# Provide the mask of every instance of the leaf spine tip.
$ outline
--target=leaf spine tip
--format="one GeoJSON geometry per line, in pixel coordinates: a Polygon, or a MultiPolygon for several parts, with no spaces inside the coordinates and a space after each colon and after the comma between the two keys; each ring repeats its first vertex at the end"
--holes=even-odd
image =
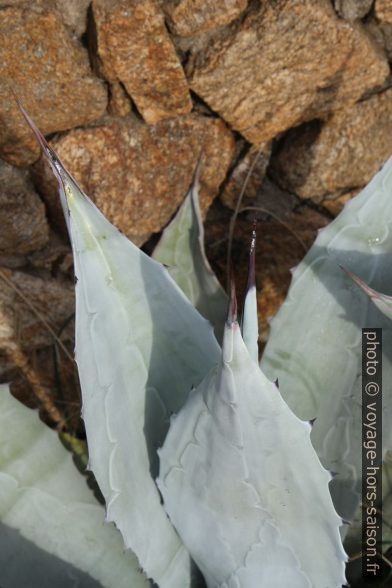
{"type": "Polygon", "coordinates": [[[196,166],[194,172],[193,176],[192,185],[198,189],[199,188],[201,171],[203,162],[203,150],[201,149],[199,153],[199,154],[196,166]]]}
{"type": "Polygon", "coordinates": [[[50,147],[46,140],[44,136],[28,113],[23,106],[21,102],[15,92],[13,90],[14,98],[21,113],[25,119],[28,125],[34,134],[43,151],[50,161],[56,168],[59,172],[58,166],[61,166],[59,159],[56,154],[54,150],[50,147]]]}

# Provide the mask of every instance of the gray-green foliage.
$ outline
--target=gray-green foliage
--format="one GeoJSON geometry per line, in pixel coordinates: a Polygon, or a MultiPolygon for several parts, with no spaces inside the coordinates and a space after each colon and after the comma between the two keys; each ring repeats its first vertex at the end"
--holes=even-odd
{"type": "Polygon", "coordinates": [[[76,277],[76,337],[75,354],[82,390],[83,412],[89,449],[89,466],[94,473],[107,505],[107,519],[115,522],[122,534],[126,546],[135,552],[143,569],[163,588],[184,588],[191,583],[191,563],[189,554],[165,514],[154,479],[158,473],[157,449],[162,445],[169,426],[170,416],[182,407],[192,386],[200,382],[206,372],[219,358],[219,348],[210,323],[199,315],[163,266],[146,255],[116,229],[81,191],[36,130],[59,182],[73,248],[76,277]]]}
{"type": "Polygon", "coordinates": [[[338,217],[320,232],[313,246],[303,260],[294,270],[292,282],[286,300],[272,322],[270,336],[260,365],[269,378],[278,378],[282,395],[295,414],[304,419],[316,419],[311,435],[312,442],[324,466],[337,474],[330,485],[335,506],[339,514],[348,521],[352,520],[359,503],[361,490],[361,413],[362,409],[361,372],[361,327],[381,327],[383,331],[384,427],[383,444],[384,452],[392,448],[392,386],[392,324],[373,304],[367,294],[357,287],[340,266],[355,273],[377,290],[385,292],[392,291],[391,253],[392,249],[392,209],[390,205],[392,184],[392,160],[389,160],[363,191],[348,203],[338,217]]]}
{"type": "MultiPolygon", "coordinates": [[[[252,280],[247,294],[241,335],[234,311],[234,296],[222,350],[214,336],[212,324],[220,342],[226,298],[205,258],[196,182],[153,255],[169,269],[145,255],[113,227],[79,188],[25,113],[56,175],[73,248],[76,278],[76,354],[83,396],[83,412],[89,449],[89,463],[105,499],[107,520],[116,522],[128,550],[130,570],[123,573],[130,586],[149,585],[145,577],[135,567],[135,561],[162,588],[196,588],[204,583],[192,560],[196,562],[209,588],[269,588],[272,584],[294,588],[334,588],[344,583],[344,554],[339,534],[340,519],[333,507],[329,490],[330,476],[321,465],[340,474],[331,482],[336,510],[347,518],[353,518],[358,501],[358,454],[360,450],[359,331],[366,321],[389,328],[338,266],[338,262],[388,292],[387,252],[392,248],[387,214],[381,222],[374,208],[386,206],[386,188],[392,164],[322,233],[295,273],[288,299],[273,324],[272,335],[261,367],[273,381],[278,376],[281,391],[267,379],[257,364],[257,314],[255,290],[252,280]],[[312,431],[304,421],[318,417],[312,431]]],[[[84,571],[82,549],[78,561],[69,561],[84,571]]],[[[26,516],[17,529],[22,534],[30,519],[26,516]]],[[[385,346],[390,349],[390,330],[386,331],[385,346]]],[[[385,417],[390,419],[388,391],[385,417]]],[[[388,351],[384,359],[390,372],[388,351]]]]}
{"type": "Polygon", "coordinates": [[[206,255],[204,245],[204,231],[199,206],[199,165],[192,186],[183,203],[172,221],[164,231],[158,244],[153,252],[152,257],[166,266],[171,276],[201,315],[210,321],[214,328],[218,341],[222,342],[223,328],[227,312],[228,299],[224,291],[211,268],[206,255]]]}
{"type": "Polygon", "coordinates": [[[150,584],[140,571],[137,559],[131,552],[124,552],[121,538],[112,524],[104,524],[105,510],[97,501],[73,463],[71,455],[62,445],[54,432],[41,422],[37,413],[27,408],[10,395],[7,385],[2,384],[0,389],[0,585],[4,588],[67,588],[74,586],[85,588],[146,588],[150,584]]]}
{"type": "Polygon", "coordinates": [[[330,474],[322,468],[310,441],[310,425],[298,419],[283,400],[276,386],[265,377],[245,346],[237,320],[233,317],[226,323],[221,360],[192,393],[182,411],[174,418],[160,455],[160,476],[158,481],[169,516],[202,572],[209,588],[261,587],[275,585],[293,588],[339,586],[344,582],[345,553],[340,543],[339,528],[341,521],[334,509],[328,489],[330,474]]]}

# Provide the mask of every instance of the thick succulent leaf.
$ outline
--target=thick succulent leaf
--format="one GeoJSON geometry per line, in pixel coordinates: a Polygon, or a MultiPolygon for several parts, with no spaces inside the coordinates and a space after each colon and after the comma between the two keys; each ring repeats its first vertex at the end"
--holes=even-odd
{"type": "Polygon", "coordinates": [[[385,295],[373,289],[357,276],[350,271],[346,268],[342,268],[353,281],[355,283],[367,294],[377,308],[386,316],[390,319],[392,319],[392,296],[385,295]]]}
{"type": "Polygon", "coordinates": [[[170,429],[160,454],[160,473],[158,482],[168,514],[205,577],[209,588],[270,588],[274,586],[296,588],[325,588],[340,587],[345,582],[344,569],[346,556],[342,547],[339,532],[340,519],[334,509],[328,487],[331,476],[321,465],[310,441],[310,425],[301,421],[290,411],[275,385],[265,377],[246,349],[237,321],[226,326],[222,361],[192,393],[187,403],[177,416],[173,417],[170,429]]]}
{"type": "Polygon", "coordinates": [[[84,478],[75,467],[71,455],[60,442],[56,434],[39,420],[38,413],[27,408],[10,395],[7,385],[0,385],[0,583],[3,588],[104,588],[147,588],[150,584],[144,575],[139,571],[137,558],[130,551],[124,552],[121,536],[112,524],[104,524],[105,509],[97,503],[84,478]]]}
{"type": "Polygon", "coordinates": [[[76,355],[83,397],[83,412],[89,449],[89,463],[106,501],[108,520],[115,522],[122,534],[126,545],[136,553],[143,568],[162,588],[184,588],[190,584],[190,561],[188,553],[166,516],[154,480],[158,470],[157,448],[162,444],[169,426],[169,415],[179,410],[187,398],[192,385],[198,384],[219,356],[219,348],[210,325],[193,307],[162,265],[145,255],[112,225],[80,189],[29,119],[59,181],[63,204],[67,217],[73,249],[76,279],[76,355]]]}
{"type": "Polygon", "coordinates": [[[204,230],[199,205],[199,166],[190,190],[174,218],[164,231],[161,238],[152,255],[154,259],[167,266],[169,273],[198,311],[212,323],[218,342],[222,341],[224,323],[227,312],[228,300],[226,295],[209,264],[205,251],[204,242],[204,230]]]}
{"type": "MultiPolygon", "coordinates": [[[[352,520],[358,504],[361,490],[361,422],[362,418],[361,369],[361,328],[383,328],[383,364],[384,394],[383,423],[392,422],[392,388],[388,383],[392,381],[392,331],[390,321],[375,308],[366,294],[355,285],[339,266],[349,268],[379,291],[392,291],[392,210],[391,201],[392,179],[392,158],[360,194],[349,202],[337,218],[320,232],[313,246],[298,267],[294,270],[292,282],[285,302],[273,320],[271,333],[260,365],[270,379],[278,378],[283,397],[295,413],[302,419],[316,419],[311,436],[315,448],[324,466],[337,474],[331,484],[331,490],[336,509],[344,519],[352,520]]],[[[385,426],[383,432],[384,450],[392,448],[392,428],[385,426]]]]}
{"type": "Polygon", "coordinates": [[[243,314],[241,326],[243,340],[252,358],[257,362],[259,358],[258,353],[258,340],[259,336],[258,323],[257,298],[255,275],[255,260],[256,232],[253,228],[250,248],[248,277],[247,290],[245,298],[243,314]]]}

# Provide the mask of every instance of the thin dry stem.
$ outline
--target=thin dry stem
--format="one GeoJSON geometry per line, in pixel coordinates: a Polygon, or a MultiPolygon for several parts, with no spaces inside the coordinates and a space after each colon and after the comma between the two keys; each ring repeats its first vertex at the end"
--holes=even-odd
{"type": "Polygon", "coordinates": [[[307,253],[308,249],[306,245],[302,239],[298,236],[296,232],[292,230],[288,224],[281,220],[278,216],[266,209],[262,207],[258,206],[249,206],[241,209],[238,214],[247,211],[259,211],[269,215],[288,231],[294,237],[304,250],[305,253],[307,253]]]}
{"type": "Polygon", "coordinates": [[[228,242],[227,257],[226,267],[227,277],[227,291],[230,291],[230,272],[231,262],[232,244],[234,233],[235,224],[239,213],[244,195],[250,179],[252,175],[254,169],[261,154],[263,150],[263,146],[261,146],[255,156],[255,157],[250,166],[240,192],[236,205],[234,212],[230,221],[229,230],[228,242]]]}

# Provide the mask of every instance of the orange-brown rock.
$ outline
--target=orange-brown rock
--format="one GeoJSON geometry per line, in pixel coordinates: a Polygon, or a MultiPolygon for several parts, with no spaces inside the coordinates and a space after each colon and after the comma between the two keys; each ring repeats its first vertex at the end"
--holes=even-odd
{"type": "MultiPolygon", "coordinates": [[[[201,174],[201,207],[206,211],[224,179],[234,151],[234,141],[231,133],[221,120],[192,114],[174,119],[166,120],[151,126],[143,124],[135,116],[124,119],[109,120],[103,125],[92,128],[78,129],[51,141],[60,158],[85,191],[112,222],[137,244],[141,244],[154,232],[161,230],[168,222],[188,190],[199,155],[203,151],[204,161],[201,174]]],[[[54,219],[63,218],[57,195],[57,186],[50,171],[41,162],[38,168],[38,183],[54,219]]]]}
{"type": "Polygon", "coordinates": [[[339,15],[348,20],[353,21],[365,17],[370,11],[372,7],[373,0],[335,0],[335,8],[339,15]]]}
{"type": "Polygon", "coordinates": [[[46,218],[44,205],[29,181],[27,171],[15,168],[0,159],[0,256],[21,256],[41,248],[48,242],[48,226],[46,218]]]}
{"type": "Polygon", "coordinates": [[[183,70],[165,25],[163,14],[155,0],[145,0],[141,3],[137,0],[93,0],[93,11],[100,72],[111,82],[121,81],[137,106],[138,110],[146,122],[153,124],[163,119],[190,112],[192,107],[188,86],[183,70]]]}
{"type": "Polygon", "coordinates": [[[0,10],[0,115],[2,122],[2,130],[0,142],[0,156],[11,163],[22,166],[39,158],[39,149],[16,105],[10,89],[15,91],[26,108],[36,121],[41,130],[46,134],[67,129],[93,121],[102,115],[106,108],[107,96],[103,83],[93,76],[90,70],[87,52],[63,24],[57,12],[42,4],[31,3],[27,6],[4,8],[0,10]]]}
{"type": "MultiPolygon", "coordinates": [[[[392,59],[392,24],[388,22],[383,22],[379,20],[372,16],[367,18],[365,23],[365,27],[367,31],[378,45],[385,53],[390,62],[392,59]]],[[[387,80],[387,84],[390,82],[387,80]]]]}
{"type": "Polygon", "coordinates": [[[330,111],[355,102],[368,90],[382,83],[390,72],[385,56],[360,24],[352,24],[338,18],[327,0],[267,0],[255,11],[251,11],[241,26],[233,27],[227,34],[192,56],[187,66],[187,72],[192,89],[215,111],[251,142],[257,144],[269,140],[288,128],[317,117],[324,117],[330,111]]]}
{"type": "Polygon", "coordinates": [[[392,153],[392,89],[389,89],[349,108],[335,113],[323,126],[308,125],[303,128],[289,132],[282,147],[273,163],[273,173],[281,185],[304,198],[315,198],[364,186],[373,176],[392,153]]]}
{"type": "Polygon", "coordinates": [[[354,190],[343,194],[335,198],[327,199],[323,200],[322,203],[323,207],[331,214],[335,217],[342,211],[346,203],[352,198],[358,194],[359,190],[354,190]]]}
{"type": "Polygon", "coordinates": [[[383,23],[392,24],[392,4],[390,0],[375,0],[375,14],[378,20],[383,23]]]}
{"type": "MultiPolygon", "coordinates": [[[[60,331],[66,321],[71,318],[74,312],[74,288],[72,283],[53,279],[42,279],[20,271],[13,271],[0,267],[0,352],[17,347],[29,349],[42,347],[53,344],[54,340],[53,336],[37,314],[33,312],[23,299],[27,299],[56,332],[60,331]]],[[[73,337],[72,329],[68,329],[64,335],[69,338],[73,337]]]]}
{"type": "Polygon", "coordinates": [[[220,199],[224,205],[232,209],[236,208],[237,202],[242,190],[245,188],[242,199],[241,207],[250,206],[255,204],[257,196],[262,184],[269,161],[271,152],[271,143],[265,143],[259,148],[251,147],[244,156],[238,162],[233,169],[227,182],[220,196],[220,199]]]}
{"type": "Polygon", "coordinates": [[[87,26],[87,15],[88,7],[92,0],[55,0],[55,5],[60,14],[65,25],[71,29],[75,36],[80,37],[85,33],[87,26]]]}
{"type": "MultiPolygon", "coordinates": [[[[328,224],[328,218],[316,211],[304,206],[294,211],[282,204],[280,212],[275,219],[260,218],[257,224],[256,263],[256,277],[260,332],[260,341],[265,343],[268,333],[268,324],[283,302],[291,280],[290,270],[300,262],[316,237],[318,229],[328,224]]],[[[227,238],[227,229],[232,213],[227,208],[219,206],[217,201],[210,209],[206,224],[206,252],[222,284],[226,284],[227,279],[226,266],[227,238]]],[[[240,307],[241,307],[241,297],[246,289],[248,266],[248,249],[251,237],[253,214],[238,216],[233,242],[232,261],[240,307]]]]}
{"type": "Polygon", "coordinates": [[[72,253],[70,245],[65,239],[61,239],[59,235],[53,231],[49,231],[49,241],[44,247],[28,255],[27,260],[30,267],[33,268],[36,273],[49,273],[57,276],[62,274],[66,275],[72,279],[73,275],[72,267],[73,267],[72,253]]]}
{"type": "Polygon", "coordinates": [[[217,2],[216,0],[161,0],[162,7],[168,17],[171,30],[178,35],[187,37],[215,29],[228,24],[242,13],[246,8],[248,4],[248,0],[226,0],[217,2]]]}
{"type": "Polygon", "coordinates": [[[132,103],[128,95],[119,81],[114,83],[110,84],[110,89],[109,96],[110,94],[108,109],[109,114],[116,116],[120,116],[124,117],[130,114],[132,110],[132,103]]]}

